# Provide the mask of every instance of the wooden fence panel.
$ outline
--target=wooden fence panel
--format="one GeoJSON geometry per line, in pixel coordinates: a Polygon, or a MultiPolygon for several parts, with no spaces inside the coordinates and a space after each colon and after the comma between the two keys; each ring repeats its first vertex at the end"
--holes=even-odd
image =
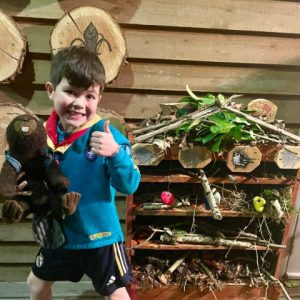
{"type": "MultiPolygon", "coordinates": [[[[107,11],[120,23],[136,25],[170,26],[175,27],[216,29],[227,30],[239,30],[261,32],[269,32],[300,33],[300,21],[299,17],[300,7],[300,2],[294,1],[244,0],[243,1],[221,0],[216,0],[212,1],[208,0],[184,0],[161,1],[159,0],[118,0],[114,1],[102,0],[86,0],[84,4],[101,8],[107,11]]],[[[71,1],[65,0],[55,1],[51,0],[35,1],[23,1],[6,1],[0,5],[0,9],[2,9],[10,15],[29,18],[58,19],[67,12],[79,6],[83,5],[82,0],[75,0],[71,1]]]]}
{"type": "MultiPolygon", "coordinates": [[[[261,36],[238,33],[193,32],[181,30],[165,30],[149,28],[148,29],[130,28],[124,27],[123,31],[126,41],[128,58],[133,59],[170,60],[219,63],[237,63],[258,64],[283,65],[300,66],[300,39],[296,39],[288,36],[284,37],[280,36],[261,36]]],[[[28,40],[30,52],[37,53],[50,54],[50,48],[49,37],[54,26],[25,23],[21,23],[20,26],[28,40]]]]}

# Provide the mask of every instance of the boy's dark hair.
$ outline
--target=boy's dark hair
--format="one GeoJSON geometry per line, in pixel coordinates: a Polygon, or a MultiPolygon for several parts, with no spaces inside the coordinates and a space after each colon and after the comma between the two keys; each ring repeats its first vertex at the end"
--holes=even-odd
{"type": "Polygon", "coordinates": [[[75,46],[71,46],[61,50],[57,54],[52,57],[50,75],[50,80],[55,89],[60,82],[64,77],[68,80],[69,84],[79,87],[87,88],[91,86],[96,83],[100,85],[100,91],[103,91],[105,84],[105,70],[96,53],[90,51],[83,47],[75,46]]]}

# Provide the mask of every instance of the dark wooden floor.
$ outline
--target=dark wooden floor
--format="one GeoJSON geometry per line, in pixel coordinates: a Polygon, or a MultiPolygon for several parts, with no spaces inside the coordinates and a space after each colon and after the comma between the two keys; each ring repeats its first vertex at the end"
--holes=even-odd
{"type": "MultiPolygon", "coordinates": [[[[54,285],[53,292],[53,300],[94,300],[96,299],[103,300],[94,290],[91,282],[84,281],[79,283],[59,282],[54,285]]],[[[29,296],[28,289],[25,282],[16,282],[10,283],[4,282],[0,282],[0,300],[28,300],[29,296]]],[[[300,288],[299,287],[295,288],[287,288],[289,294],[292,300],[300,300],[300,288]]],[[[280,300],[286,299],[282,294],[280,300]]],[[[268,300],[274,300],[272,299],[265,299],[268,300]]],[[[222,298],[217,300],[223,300],[222,298]]],[[[159,300],[158,298],[154,300],[159,300]]]]}

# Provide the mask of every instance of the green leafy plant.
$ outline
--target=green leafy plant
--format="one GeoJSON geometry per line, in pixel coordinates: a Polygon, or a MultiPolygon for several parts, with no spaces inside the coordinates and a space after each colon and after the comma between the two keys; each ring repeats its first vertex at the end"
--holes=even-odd
{"type": "Polygon", "coordinates": [[[212,152],[219,152],[226,144],[230,143],[255,140],[254,131],[258,130],[256,124],[252,124],[245,119],[231,112],[222,111],[214,114],[208,117],[207,120],[203,120],[197,119],[192,121],[188,121],[184,123],[181,127],[176,130],[176,135],[179,136],[185,134],[187,137],[189,142],[199,142],[203,144],[210,144],[212,152]]]}
{"type": "MultiPolygon", "coordinates": [[[[188,120],[175,130],[175,135],[178,137],[184,136],[188,142],[194,142],[204,144],[209,144],[213,152],[220,152],[227,144],[231,143],[256,140],[255,133],[261,129],[256,124],[250,123],[247,119],[229,111],[223,110],[207,117],[204,119],[188,120]]],[[[226,104],[226,100],[224,96],[220,94],[216,96],[209,94],[201,97],[192,92],[188,85],[186,85],[186,89],[189,95],[182,98],[179,101],[187,104],[176,112],[176,117],[179,118],[194,111],[216,105],[217,100],[218,101],[226,104]]]]}

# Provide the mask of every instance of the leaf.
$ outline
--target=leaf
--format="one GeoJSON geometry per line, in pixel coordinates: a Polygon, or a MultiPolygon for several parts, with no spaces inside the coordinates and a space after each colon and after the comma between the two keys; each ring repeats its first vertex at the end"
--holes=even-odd
{"type": "Polygon", "coordinates": [[[220,152],[220,146],[223,138],[223,134],[222,136],[221,134],[212,146],[211,148],[212,152],[220,152]]]}
{"type": "Polygon", "coordinates": [[[208,117],[209,120],[216,123],[219,123],[224,121],[224,116],[220,113],[216,113],[208,117]]]}
{"type": "Polygon", "coordinates": [[[216,133],[211,133],[207,135],[208,136],[202,137],[202,138],[198,140],[198,138],[194,139],[194,141],[200,141],[204,144],[208,143],[209,142],[215,138],[218,134],[216,133]]]}
{"type": "Polygon", "coordinates": [[[241,141],[242,137],[242,131],[240,127],[236,126],[230,131],[230,133],[232,136],[237,142],[241,141]]]}
{"type": "Polygon", "coordinates": [[[205,97],[216,100],[216,96],[212,95],[214,94],[209,93],[205,95],[205,97]]]}
{"type": "Polygon", "coordinates": [[[217,97],[218,101],[221,105],[222,107],[225,103],[226,105],[226,100],[224,96],[222,94],[218,94],[217,97]]]}
{"type": "Polygon", "coordinates": [[[237,123],[242,124],[251,125],[251,123],[247,121],[248,120],[242,117],[236,116],[235,121],[237,123]]]}
{"type": "Polygon", "coordinates": [[[177,118],[179,118],[196,110],[197,108],[197,103],[196,105],[192,103],[188,103],[188,104],[181,108],[177,110],[175,115],[176,115],[177,118]]]}
{"type": "Polygon", "coordinates": [[[232,121],[236,119],[236,114],[232,112],[230,112],[224,111],[223,114],[226,120],[228,121],[232,121]]]}
{"type": "Polygon", "coordinates": [[[188,126],[187,131],[189,131],[193,128],[200,124],[201,123],[201,119],[197,119],[195,120],[188,126]]]}
{"type": "Polygon", "coordinates": [[[202,101],[197,105],[202,106],[206,106],[215,104],[216,100],[211,98],[201,98],[200,100],[202,101]]]}
{"type": "Polygon", "coordinates": [[[193,100],[193,98],[189,96],[184,96],[186,97],[182,97],[180,100],[176,101],[179,102],[194,103],[198,103],[197,100],[196,102],[194,98],[193,100]]]}
{"type": "Polygon", "coordinates": [[[191,97],[196,100],[200,100],[200,98],[194,94],[190,88],[189,87],[187,83],[186,85],[186,90],[191,97]]]}
{"type": "Polygon", "coordinates": [[[211,132],[214,133],[226,133],[230,132],[230,130],[236,126],[235,124],[225,121],[221,121],[223,122],[218,122],[217,125],[212,125],[210,128],[211,132]]]}
{"type": "Polygon", "coordinates": [[[253,138],[254,141],[256,139],[253,131],[251,130],[249,131],[251,138],[253,138]]]}
{"type": "Polygon", "coordinates": [[[182,133],[182,132],[186,133],[187,131],[187,129],[190,125],[192,123],[188,121],[186,122],[180,126],[180,127],[176,129],[176,134],[178,135],[182,133]]]}
{"type": "Polygon", "coordinates": [[[256,139],[252,130],[251,130],[247,133],[242,135],[242,139],[241,140],[247,141],[251,141],[256,140],[256,139]]]}

